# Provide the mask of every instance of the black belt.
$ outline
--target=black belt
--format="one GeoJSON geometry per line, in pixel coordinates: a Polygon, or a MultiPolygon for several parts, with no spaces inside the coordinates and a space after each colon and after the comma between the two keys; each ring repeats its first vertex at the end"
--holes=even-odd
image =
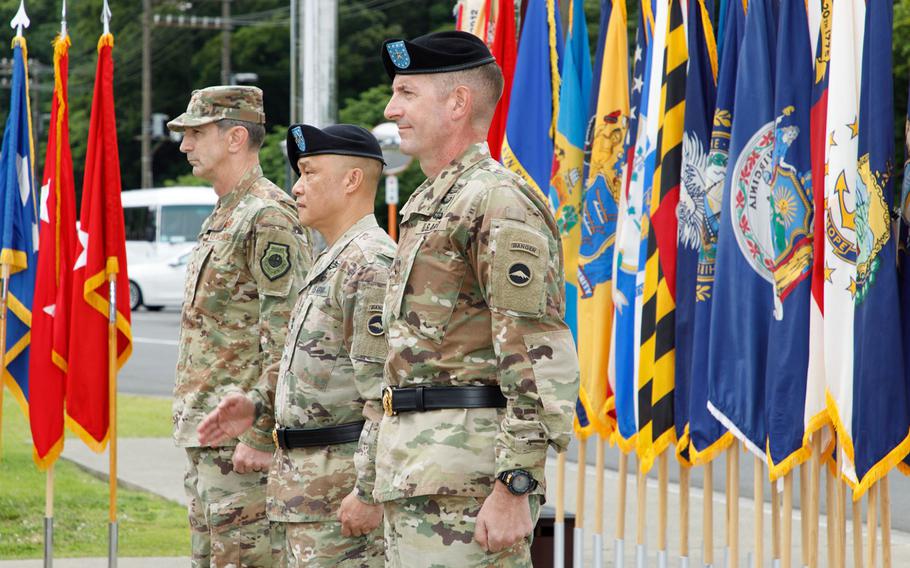
{"type": "Polygon", "coordinates": [[[382,403],[386,415],[391,416],[401,412],[420,412],[432,410],[467,408],[506,408],[506,399],[498,386],[431,387],[421,387],[401,388],[386,387],[383,392],[382,403]]]}
{"type": "Polygon", "coordinates": [[[286,449],[291,449],[307,447],[315,447],[353,442],[358,441],[365,422],[360,421],[329,427],[312,429],[280,428],[273,429],[273,440],[277,446],[286,449]]]}

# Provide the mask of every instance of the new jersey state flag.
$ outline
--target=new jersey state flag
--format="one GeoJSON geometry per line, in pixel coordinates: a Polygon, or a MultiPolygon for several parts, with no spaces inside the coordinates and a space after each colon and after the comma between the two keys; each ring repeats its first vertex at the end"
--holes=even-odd
{"type": "Polygon", "coordinates": [[[40,246],[34,302],[30,367],[30,420],[35,452],[34,458],[39,468],[43,470],[53,464],[63,447],[64,406],[69,334],[69,310],[72,291],[72,265],[75,258],[75,195],[69,136],[67,88],[69,36],[57,37],[54,43],[54,60],[55,80],[43,181],[41,189],[39,212],[39,230],[40,246]]]}
{"type": "Polygon", "coordinates": [[[705,186],[704,203],[704,216],[700,230],[701,241],[698,252],[698,269],[695,290],[695,308],[691,363],[692,367],[689,394],[689,457],[694,466],[709,463],[732,443],[733,437],[708,409],[708,348],[715,279],[716,250],[727,169],[739,57],[745,22],[745,14],[741,2],[733,2],[723,12],[727,20],[718,71],[718,88],[712,126],[710,148],[703,174],[705,186]]]}
{"type": "MultiPolygon", "coordinates": [[[[624,145],[629,114],[627,24],[625,0],[601,2],[601,36],[599,42],[596,88],[591,100],[593,112],[588,125],[586,145],[589,149],[581,227],[581,240],[578,258],[579,307],[578,311],[579,353],[583,377],[589,377],[589,389],[579,393],[579,405],[583,406],[582,412],[592,419],[589,409],[596,403],[602,403],[591,422],[604,437],[615,429],[614,398],[611,384],[609,362],[613,314],[612,292],[613,264],[617,217],[623,177],[624,145]]],[[[575,412],[580,423],[581,412],[575,412]]]]}
{"type": "Polygon", "coordinates": [[[124,220],[120,196],[121,188],[113,91],[113,36],[105,33],[98,42],[98,58],[88,139],[76,260],[73,269],[70,346],[67,387],[67,412],[72,421],[71,426],[89,447],[101,452],[107,444],[109,429],[109,392],[108,326],[110,306],[109,276],[114,275],[116,283],[116,366],[118,371],[130,356],[132,348],[129,295],[125,248],[124,220]]]}
{"type": "Polygon", "coordinates": [[[764,460],[767,435],[764,399],[769,326],[774,304],[773,250],[771,242],[770,186],[774,144],[774,79],[775,75],[776,15],[772,0],[750,0],[748,7],[737,82],[727,178],[725,182],[717,247],[716,267],[708,353],[708,398],[710,407],[715,416],[757,456],[764,460]]]}
{"type": "Polygon", "coordinates": [[[28,416],[30,331],[32,320],[32,308],[37,259],[37,212],[34,188],[34,145],[31,132],[27,69],[27,48],[25,38],[20,36],[13,39],[12,68],[9,113],[5,127],[0,155],[0,263],[9,267],[10,279],[7,303],[8,308],[5,353],[3,364],[3,380],[28,416]]]}

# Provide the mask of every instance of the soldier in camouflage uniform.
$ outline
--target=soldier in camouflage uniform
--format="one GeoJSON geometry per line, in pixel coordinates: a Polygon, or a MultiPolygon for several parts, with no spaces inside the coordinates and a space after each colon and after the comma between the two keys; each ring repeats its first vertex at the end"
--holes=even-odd
{"type": "Polygon", "coordinates": [[[195,430],[203,418],[230,392],[245,392],[254,386],[265,368],[279,360],[291,310],[311,261],[308,242],[297,219],[293,200],[264,177],[257,157],[265,134],[261,90],[254,87],[219,86],[194,91],[186,112],[169,123],[167,127],[184,134],[181,146],[196,176],[211,182],[219,198],[213,213],[205,221],[187,267],[179,344],[173,414],[176,445],[186,448],[188,462],[185,483],[188,495],[193,567],[271,566],[269,525],[265,513],[266,472],[273,450],[271,416],[264,416],[244,437],[227,439],[216,447],[202,447],[195,430]]]}
{"type": "Polygon", "coordinates": [[[393,82],[393,94],[384,115],[399,124],[402,152],[416,157],[428,179],[416,190],[402,210],[398,253],[393,263],[383,312],[390,350],[385,369],[384,411],[377,445],[375,499],[384,503],[387,566],[530,566],[530,536],[544,492],[544,468],[548,447],[567,448],[578,384],[578,364],[572,336],[563,319],[565,309],[563,256],[557,226],[545,200],[523,180],[492,159],[484,140],[502,88],[502,74],[483,42],[464,32],[440,32],[409,41],[387,40],[382,47],[382,60],[393,82]]]}
{"type": "Polygon", "coordinates": [[[243,432],[257,416],[275,411],[277,449],[269,471],[267,513],[272,522],[273,550],[279,566],[350,567],[383,566],[382,507],[372,499],[376,434],[382,414],[380,399],[383,364],[388,351],[381,315],[389,269],[396,245],[378,225],[372,212],[378,180],[382,170],[382,154],[376,139],[365,129],[349,125],[333,125],[322,130],[306,125],[294,125],[289,130],[287,144],[290,163],[301,176],[294,188],[301,222],[325,236],[327,246],[306,278],[294,312],[278,372],[269,372],[248,396],[236,395],[226,398],[198,429],[203,441],[223,439],[243,432]]]}

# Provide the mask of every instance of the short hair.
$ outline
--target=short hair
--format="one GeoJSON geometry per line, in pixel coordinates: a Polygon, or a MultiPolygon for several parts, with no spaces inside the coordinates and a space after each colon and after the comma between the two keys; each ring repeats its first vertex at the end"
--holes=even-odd
{"type": "Polygon", "coordinates": [[[371,191],[375,193],[379,188],[379,184],[382,177],[383,166],[382,162],[371,158],[355,156],[345,156],[346,160],[346,169],[358,168],[362,170],[364,175],[364,186],[371,191]]]}
{"type": "Polygon", "coordinates": [[[261,147],[264,141],[266,133],[264,125],[252,122],[233,119],[223,119],[216,122],[220,132],[223,132],[237,126],[245,128],[248,133],[248,149],[258,151],[261,147]]]}
{"type": "Polygon", "coordinates": [[[504,81],[502,71],[497,63],[493,62],[473,68],[449,73],[441,73],[437,75],[437,94],[441,97],[446,97],[457,87],[463,85],[468,87],[476,96],[475,114],[472,118],[472,122],[481,122],[488,126],[492,118],[499,100],[503,93],[504,81]]]}

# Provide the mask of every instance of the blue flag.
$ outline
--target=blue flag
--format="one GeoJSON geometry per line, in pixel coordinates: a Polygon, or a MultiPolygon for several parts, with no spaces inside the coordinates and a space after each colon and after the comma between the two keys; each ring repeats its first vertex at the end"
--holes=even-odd
{"type": "Polygon", "coordinates": [[[809,442],[802,419],[804,414],[809,351],[809,316],[811,289],[813,215],[810,134],[810,121],[813,81],[812,57],[806,8],[802,2],[793,0],[782,3],[778,30],[776,90],[774,107],[776,116],[771,199],[771,234],[776,302],[775,317],[770,321],[767,369],[767,396],[765,402],[767,412],[769,473],[773,481],[809,457],[809,442]]]}
{"type": "Polygon", "coordinates": [[[680,195],[678,209],[678,244],[676,260],[676,340],[674,416],[676,430],[678,434],[677,455],[683,461],[690,462],[689,442],[689,391],[691,387],[692,351],[695,335],[695,315],[696,291],[702,230],[706,219],[706,186],[704,174],[708,164],[712,121],[716,99],[716,50],[711,22],[707,15],[713,8],[713,0],[693,0],[688,3],[687,32],[689,52],[680,195]]]}
{"type": "Polygon", "coordinates": [[[543,198],[547,197],[552,170],[554,149],[553,140],[559,101],[560,79],[560,57],[563,48],[559,13],[554,0],[531,0],[528,5],[523,22],[513,83],[513,88],[502,151],[502,160],[504,165],[524,178],[543,198]]]}
{"type": "Polygon", "coordinates": [[[696,465],[708,463],[731,444],[732,436],[708,410],[708,344],[715,272],[716,251],[724,184],[726,177],[737,73],[745,16],[740,2],[734,2],[726,12],[725,44],[719,64],[717,94],[713,120],[710,149],[703,175],[705,180],[704,215],[700,229],[701,240],[698,253],[698,270],[695,291],[695,309],[689,396],[689,415],[690,461],[696,465]]]}
{"type": "Polygon", "coordinates": [[[842,440],[849,457],[851,440],[857,484],[853,492],[856,500],[910,452],[910,416],[900,322],[892,314],[899,300],[890,212],[893,201],[892,164],[893,152],[892,28],[893,6],[890,0],[867,0],[859,115],[858,158],[854,216],[857,237],[855,305],[853,334],[854,342],[852,436],[842,440]]]}
{"type": "Polygon", "coordinates": [[[764,404],[765,394],[765,371],[768,354],[768,330],[773,309],[773,255],[771,244],[770,184],[774,136],[773,83],[775,75],[776,16],[772,0],[752,0],[749,4],[737,80],[727,177],[725,181],[717,246],[715,281],[708,351],[708,398],[712,413],[754,453],[764,460],[767,434],[764,404]]]}
{"type": "Polygon", "coordinates": [[[0,156],[0,264],[8,265],[11,274],[9,288],[4,381],[25,410],[28,396],[28,361],[32,304],[34,291],[37,253],[37,212],[34,188],[34,153],[29,110],[25,38],[17,37],[14,41],[10,109],[5,128],[0,156]]]}

